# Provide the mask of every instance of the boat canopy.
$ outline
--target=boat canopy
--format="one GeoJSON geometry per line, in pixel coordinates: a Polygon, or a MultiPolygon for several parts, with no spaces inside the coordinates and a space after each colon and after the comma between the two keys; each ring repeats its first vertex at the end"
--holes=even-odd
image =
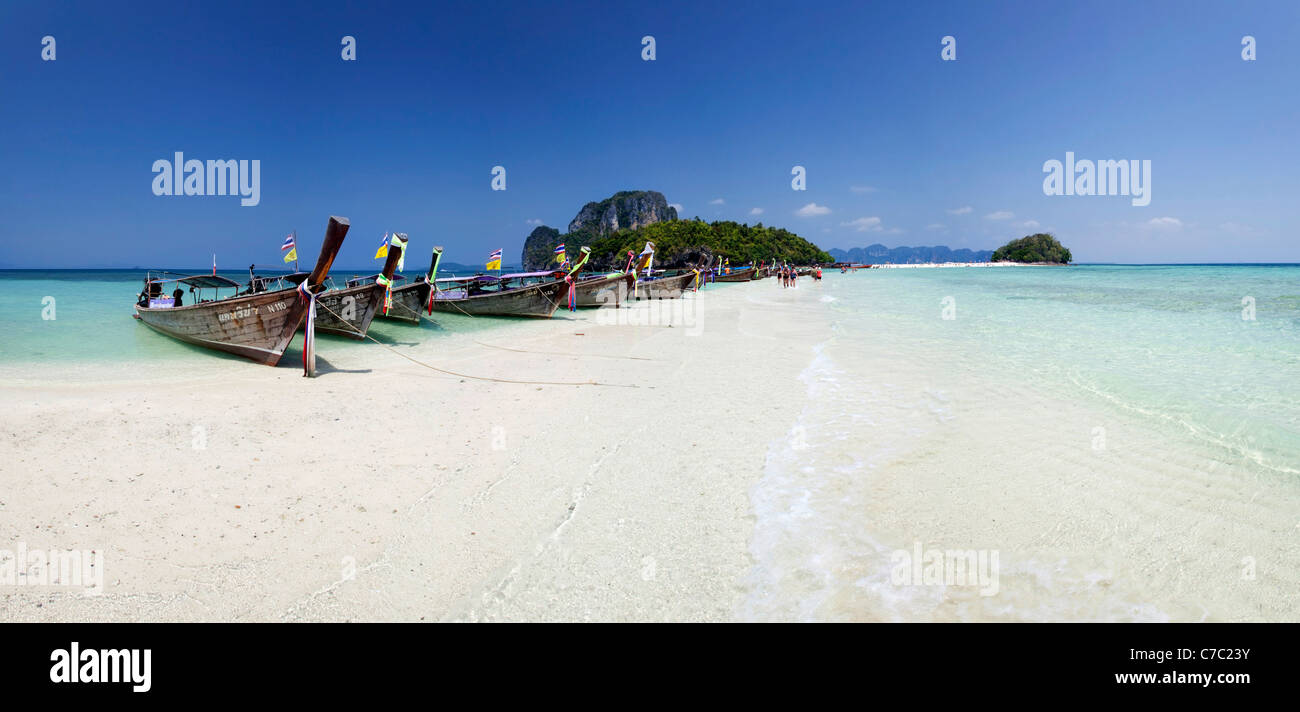
{"type": "Polygon", "coordinates": [[[498,281],[499,278],[486,275],[473,275],[475,276],[449,277],[437,278],[435,281],[439,283],[465,283],[478,281],[487,282],[491,282],[498,281]]]}
{"type": "Polygon", "coordinates": [[[502,279],[537,277],[550,276],[562,270],[547,270],[545,271],[541,271],[514,273],[503,274],[499,276],[502,279]]]}
{"type": "MultiPolygon", "coordinates": [[[[195,275],[181,278],[175,281],[200,289],[239,288],[241,284],[228,278],[217,275],[195,275]]],[[[154,280],[157,281],[169,281],[167,280],[154,280]]]]}

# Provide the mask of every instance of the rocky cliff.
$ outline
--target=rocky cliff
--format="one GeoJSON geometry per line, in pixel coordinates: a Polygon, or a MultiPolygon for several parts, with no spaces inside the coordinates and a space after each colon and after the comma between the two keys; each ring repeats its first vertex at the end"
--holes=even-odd
{"type": "MultiPolygon", "coordinates": [[[[543,225],[536,228],[529,234],[525,241],[522,253],[521,263],[525,271],[535,271],[557,266],[554,262],[554,247],[562,241],[560,233],[557,229],[543,225]]],[[[577,252],[576,244],[573,248],[573,253],[577,252]]]]}
{"type": "Polygon", "coordinates": [[[663,194],[656,191],[623,191],[599,202],[588,202],[568,225],[568,233],[588,232],[596,236],[604,236],[621,229],[633,229],[653,223],[678,219],[676,209],[668,205],[663,194]]]}
{"type": "Polygon", "coordinates": [[[533,230],[525,242],[521,258],[522,267],[527,271],[541,270],[554,266],[553,251],[556,245],[565,241],[571,258],[577,255],[579,246],[589,244],[594,240],[620,230],[639,228],[650,224],[678,219],[676,209],[668,205],[663,194],[656,191],[623,191],[601,201],[587,203],[570,222],[567,235],[563,235],[555,228],[541,226],[533,230]]]}

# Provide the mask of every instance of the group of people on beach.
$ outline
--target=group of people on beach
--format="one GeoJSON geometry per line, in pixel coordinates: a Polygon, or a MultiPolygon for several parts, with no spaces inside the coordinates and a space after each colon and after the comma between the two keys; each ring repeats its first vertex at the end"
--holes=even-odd
{"type": "MultiPolygon", "coordinates": [[[[788,265],[776,267],[775,272],[778,278],[778,281],[783,288],[795,288],[798,275],[798,268],[788,265]]],[[[821,267],[814,267],[807,273],[816,281],[820,281],[822,277],[821,267]]]]}
{"type": "Polygon", "coordinates": [[[779,268],[778,273],[779,280],[783,288],[793,288],[796,286],[797,270],[793,267],[787,265],[779,268]]]}

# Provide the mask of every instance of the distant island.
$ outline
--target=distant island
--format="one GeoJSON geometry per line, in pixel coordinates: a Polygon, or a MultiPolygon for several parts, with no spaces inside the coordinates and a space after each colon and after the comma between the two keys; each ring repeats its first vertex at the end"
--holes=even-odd
{"type": "Polygon", "coordinates": [[[904,246],[889,248],[882,244],[873,244],[864,248],[860,247],[847,250],[833,248],[828,252],[836,262],[847,262],[865,264],[934,264],[952,262],[986,262],[992,260],[993,252],[989,250],[974,251],[966,248],[952,249],[946,246],[924,246],[912,247],[904,246]]]}
{"type": "Polygon", "coordinates": [[[994,251],[991,260],[997,262],[1005,261],[1023,263],[1046,264],[1068,264],[1073,260],[1070,251],[1062,245],[1050,233],[1037,233],[1010,242],[994,251]]]}
{"type": "Polygon", "coordinates": [[[655,243],[655,267],[685,268],[709,263],[719,256],[735,265],[751,262],[780,260],[798,264],[833,261],[831,255],[805,239],[785,229],[723,221],[707,223],[698,218],[682,220],[658,191],[621,191],[601,201],[587,203],[570,222],[566,234],[545,225],[535,228],[525,241],[520,261],[526,270],[539,270],[554,266],[554,248],[563,242],[570,257],[576,256],[583,245],[592,248],[588,268],[596,271],[621,269],[626,266],[628,250],[639,254],[647,241],[655,243]]]}

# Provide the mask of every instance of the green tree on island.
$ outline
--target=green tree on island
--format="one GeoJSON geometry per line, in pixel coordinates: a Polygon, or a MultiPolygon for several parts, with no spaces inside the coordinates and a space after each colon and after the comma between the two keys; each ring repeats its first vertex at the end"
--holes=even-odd
{"type": "Polygon", "coordinates": [[[570,255],[575,254],[581,246],[589,246],[592,252],[589,266],[591,270],[620,269],[626,264],[626,252],[640,253],[646,241],[655,242],[655,267],[684,267],[698,262],[707,254],[726,259],[734,266],[752,262],[780,260],[802,265],[834,261],[830,255],[798,235],[785,229],[726,221],[708,222],[687,219],[658,222],[632,229],[623,229],[601,236],[586,230],[563,234],[551,228],[537,228],[526,244],[523,258],[526,265],[544,265],[550,257],[553,245],[565,242],[570,255]]]}
{"type": "Polygon", "coordinates": [[[1009,242],[995,251],[990,260],[994,262],[1005,261],[1024,263],[1068,264],[1073,260],[1070,251],[1062,245],[1050,233],[1038,233],[1009,242]]]}

